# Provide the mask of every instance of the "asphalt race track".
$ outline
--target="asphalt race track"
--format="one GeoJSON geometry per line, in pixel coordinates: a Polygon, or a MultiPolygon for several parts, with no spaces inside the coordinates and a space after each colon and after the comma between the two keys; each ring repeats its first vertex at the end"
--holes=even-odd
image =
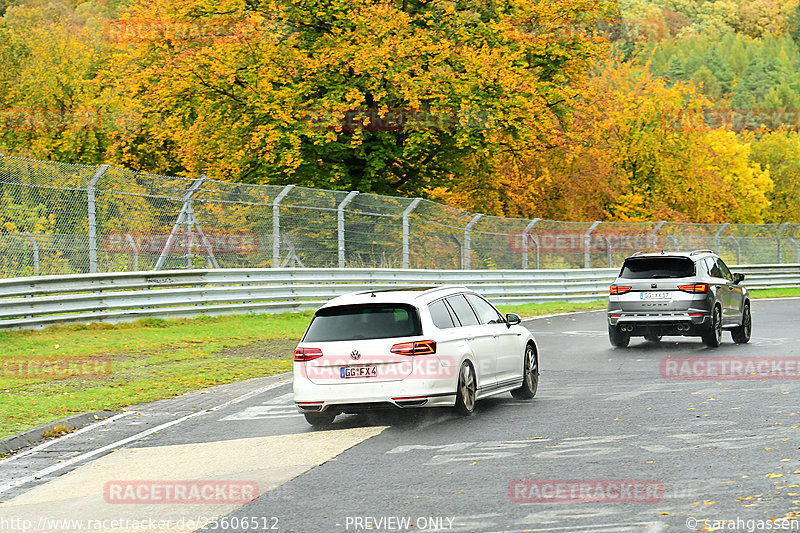
{"type": "Polygon", "coordinates": [[[753,304],[753,337],[749,345],[735,345],[727,332],[719,349],[708,349],[696,338],[669,337],[656,344],[635,337],[628,349],[613,349],[608,342],[603,312],[587,312],[525,321],[539,342],[541,374],[538,396],[530,402],[515,401],[507,394],[479,402],[473,416],[460,418],[443,409],[413,410],[338,417],[332,430],[314,431],[291,405],[291,382],[287,376],[251,380],[138,407],[79,431],[0,460],[0,531],[255,531],[310,532],[381,531],[533,531],[540,532],[768,531],[782,525],[800,532],[800,520],[765,523],[800,513],[800,371],[800,299],[757,300],[753,304]],[[218,490],[199,503],[176,502],[153,488],[160,483],[169,487],[214,484],[218,490]],[[148,491],[125,491],[143,485],[148,491]]]}

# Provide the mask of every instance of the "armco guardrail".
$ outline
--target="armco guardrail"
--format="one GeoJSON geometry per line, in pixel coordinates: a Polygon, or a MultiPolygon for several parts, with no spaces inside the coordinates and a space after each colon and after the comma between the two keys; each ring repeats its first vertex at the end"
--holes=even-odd
{"type": "MultiPolygon", "coordinates": [[[[616,275],[618,269],[518,270],[471,270],[343,269],[271,269],[228,269],[131,272],[14,278],[0,280],[0,328],[26,328],[73,322],[126,321],[149,317],[186,317],[204,314],[212,315],[255,312],[281,312],[315,309],[332,297],[354,291],[414,285],[457,284],[474,288],[498,304],[541,302],[552,300],[586,301],[605,297],[610,283],[616,275]]],[[[747,274],[745,285],[753,288],[782,287],[800,287],[800,264],[733,266],[733,271],[747,274]]]]}

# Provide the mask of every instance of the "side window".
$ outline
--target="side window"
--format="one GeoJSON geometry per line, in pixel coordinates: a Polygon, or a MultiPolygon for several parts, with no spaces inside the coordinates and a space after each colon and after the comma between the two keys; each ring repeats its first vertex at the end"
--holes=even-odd
{"type": "Polygon", "coordinates": [[[452,328],[456,326],[444,300],[439,300],[429,305],[429,309],[433,323],[437,328],[442,329],[452,328]]]}
{"type": "Polygon", "coordinates": [[[722,260],[723,259],[717,258],[716,262],[721,273],[721,277],[728,279],[729,281],[733,281],[733,276],[728,268],[722,260]]]}
{"type": "Polygon", "coordinates": [[[496,311],[492,305],[482,298],[473,294],[467,294],[466,297],[477,314],[479,319],[482,324],[493,324],[504,323],[504,320],[500,314],[496,311]]]}
{"type": "Polygon", "coordinates": [[[462,326],[477,325],[479,321],[472,308],[467,301],[464,296],[460,294],[446,298],[447,302],[450,304],[462,326]]]}
{"type": "Polygon", "coordinates": [[[716,262],[712,259],[709,260],[712,262],[712,267],[710,271],[710,274],[712,277],[723,278],[725,277],[717,262],[716,262]]]}

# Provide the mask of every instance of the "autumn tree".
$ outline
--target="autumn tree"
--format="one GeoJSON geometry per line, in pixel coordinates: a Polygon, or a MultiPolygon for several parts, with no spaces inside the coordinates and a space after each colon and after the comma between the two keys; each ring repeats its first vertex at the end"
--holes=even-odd
{"type": "Polygon", "coordinates": [[[139,151],[155,152],[167,146],[188,173],[204,172],[235,181],[300,185],[410,195],[458,181],[475,158],[486,160],[511,147],[547,145],[557,136],[577,97],[573,82],[582,77],[604,43],[594,28],[610,7],[594,0],[514,1],[504,3],[421,1],[377,2],[361,0],[244,3],[238,0],[224,2],[159,0],[138,5],[119,21],[119,34],[146,21],[158,21],[165,30],[155,38],[121,43],[112,75],[144,114],[143,128],[121,141],[115,151],[121,162],[135,166],[139,151]]]}

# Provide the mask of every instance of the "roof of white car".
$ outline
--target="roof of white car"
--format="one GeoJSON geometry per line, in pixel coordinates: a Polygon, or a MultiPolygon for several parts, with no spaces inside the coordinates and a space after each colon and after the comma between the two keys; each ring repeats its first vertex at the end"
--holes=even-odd
{"type": "Polygon", "coordinates": [[[463,286],[420,286],[418,287],[402,287],[387,289],[377,289],[370,291],[361,291],[340,296],[332,299],[321,307],[327,307],[345,305],[388,303],[406,303],[414,305],[423,305],[442,297],[463,292],[474,292],[463,286]]]}

